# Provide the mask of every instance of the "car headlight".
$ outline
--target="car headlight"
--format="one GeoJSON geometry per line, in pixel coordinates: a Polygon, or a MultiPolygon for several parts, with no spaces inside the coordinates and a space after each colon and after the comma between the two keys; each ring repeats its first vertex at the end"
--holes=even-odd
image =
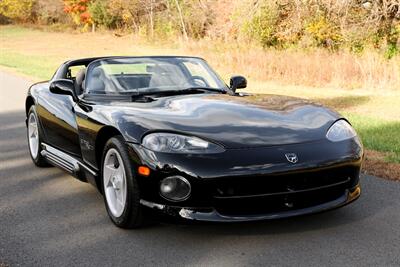
{"type": "Polygon", "coordinates": [[[337,142],[353,138],[353,137],[357,136],[357,134],[351,125],[346,121],[342,119],[335,122],[329,129],[326,135],[327,139],[328,139],[333,142],[337,142]]]}
{"type": "Polygon", "coordinates": [[[142,145],[146,148],[156,152],[177,153],[190,153],[203,154],[219,153],[224,151],[224,148],[216,144],[200,139],[200,138],[182,135],[170,133],[152,133],[147,135],[143,138],[142,145]]]}

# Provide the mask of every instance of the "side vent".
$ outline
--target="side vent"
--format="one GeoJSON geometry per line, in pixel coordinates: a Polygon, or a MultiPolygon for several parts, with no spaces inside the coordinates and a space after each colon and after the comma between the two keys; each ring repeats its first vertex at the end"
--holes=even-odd
{"type": "Polygon", "coordinates": [[[66,171],[79,178],[79,174],[82,170],[82,168],[89,172],[90,173],[94,176],[97,176],[97,173],[78,160],[71,156],[47,144],[43,143],[41,144],[43,149],[41,152],[41,155],[46,158],[49,162],[56,166],[61,168],[66,171]]]}

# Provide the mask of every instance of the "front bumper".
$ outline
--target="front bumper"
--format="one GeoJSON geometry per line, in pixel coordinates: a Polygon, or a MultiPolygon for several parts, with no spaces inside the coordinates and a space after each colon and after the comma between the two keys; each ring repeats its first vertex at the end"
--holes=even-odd
{"type": "Polygon", "coordinates": [[[144,206],[153,210],[159,211],[167,215],[189,220],[197,221],[220,222],[238,222],[253,221],[277,219],[297,216],[317,213],[330,210],[344,206],[358,199],[361,193],[360,185],[358,185],[351,190],[347,190],[343,195],[336,199],[314,206],[300,209],[296,209],[278,212],[263,214],[229,215],[222,214],[212,207],[208,208],[186,207],[172,206],[150,202],[142,199],[140,203],[144,206]]]}
{"type": "Polygon", "coordinates": [[[148,177],[138,177],[139,186],[141,191],[141,203],[146,207],[170,215],[190,220],[213,221],[247,221],[280,218],[288,217],[319,212],[343,206],[353,201],[360,195],[359,178],[361,165],[363,157],[363,149],[357,138],[339,143],[334,143],[322,140],[313,143],[246,149],[231,149],[219,154],[201,155],[157,153],[148,150],[137,144],[130,144],[132,159],[138,164],[150,167],[152,174],[148,177]],[[159,191],[160,181],[167,176],[179,175],[184,177],[191,183],[192,189],[191,195],[187,200],[174,203],[161,197],[159,191]],[[284,153],[296,153],[300,161],[295,164],[288,162],[284,153]]]}

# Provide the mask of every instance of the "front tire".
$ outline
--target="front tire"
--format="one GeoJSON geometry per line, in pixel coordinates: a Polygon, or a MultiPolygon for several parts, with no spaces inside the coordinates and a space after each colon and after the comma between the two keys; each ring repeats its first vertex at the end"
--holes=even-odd
{"type": "Polygon", "coordinates": [[[32,105],[29,110],[28,114],[27,127],[27,133],[28,145],[31,158],[34,164],[39,167],[44,167],[49,166],[48,162],[46,160],[41,154],[42,149],[41,146],[42,139],[41,138],[42,134],[40,129],[39,122],[37,115],[36,110],[34,105],[32,105]]]}
{"type": "Polygon", "coordinates": [[[110,139],[106,144],[103,153],[101,171],[101,181],[104,199],[107,211],[109,216],[115,225],[122,228],[137,228],[143,225],[143,217],[142,208],[140,204],[140,193],[137,181],[134,175],[131,161],[130,160],[124,139],[120,136],[117,136],[110,139]]]}

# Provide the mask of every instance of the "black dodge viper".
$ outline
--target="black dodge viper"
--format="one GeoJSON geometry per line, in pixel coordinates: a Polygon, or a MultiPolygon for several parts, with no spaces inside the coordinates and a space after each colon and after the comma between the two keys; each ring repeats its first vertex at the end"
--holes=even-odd
{"type": "Polygon", "coordinates": [[[203,59],[195,57],[173,56],[150,56],[146,57],[108,57],[90,58],[67,61],[59,67],[50,81],[36,83],[30,87],[25,102],[28,145],[32,161],[39,167],[51,164],[61,168],[82,181],[92,183],[103,196],[109,217],[120,228],[133,228],[141,226],[150,215],[161,214],[187,220],[229,222],[274,219],[319,212],[343,206],[357,199],[360,194],[359,176],[363,155],[362,145],[355,131],[347,120],[335,111],[309,101],[286,96],[266,95],[257,98],[236,90],[248,86],[243,76],[233,76],[228,87],[203,59]]]}

